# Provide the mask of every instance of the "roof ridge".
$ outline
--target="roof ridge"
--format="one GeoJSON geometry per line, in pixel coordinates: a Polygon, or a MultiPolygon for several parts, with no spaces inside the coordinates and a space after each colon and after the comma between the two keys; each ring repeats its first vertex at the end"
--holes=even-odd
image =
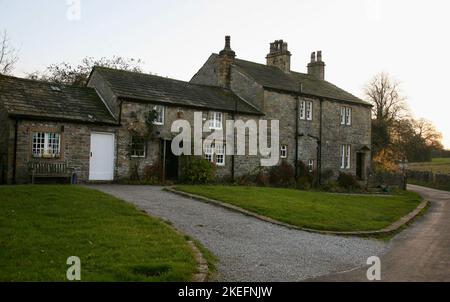
{"type": "Polygon", "coordinates": [[[128,70],[114,68],[101,66],[96,65],[96,66],[93,67],[93,69],[106,69],[115,72],[121,72],[139,75],[142,76],[154,77],[159,78],[166,80],[168,80],[180,82],[184,83],[191,84],[190,82],[182,80],[176,79],[170,77],[166,77],[158,75],[150,74],[151,73],[140,72],[128,70]]]}
{"type": "Polygon", "coordinates": [[[0,78],[8,78],[14,80],[26,82],[31,82],[36,84],[55,85],[61,86],[67,88],[81,88],[85,89],[92,90],[93,88],[87,86],[73,85],[68,84],[64,83],[60,83],[56,82],[32,79],[19,77],[15,76],[0,74],[0,78]]]}

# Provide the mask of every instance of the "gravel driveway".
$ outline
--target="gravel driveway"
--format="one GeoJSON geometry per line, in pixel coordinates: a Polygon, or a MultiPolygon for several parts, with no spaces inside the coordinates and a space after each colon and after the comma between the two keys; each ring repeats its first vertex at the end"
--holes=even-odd
{"type": "Polygon", "coordinates": [[[179,196],[175,194],[163,191],[161,187],[143,186],[101,185],[89,186],[132,203],[152,215],[171,221],[175,227],[198,240],[219,258],[217,281],[298,281],[309,278],[350,269],[364,265],[369,256],[381,254],[386,245],[379,241],[356,238],[348,238],[316,234],[296,230],[292,230],[265,222],[216,206],[179,196]]]}

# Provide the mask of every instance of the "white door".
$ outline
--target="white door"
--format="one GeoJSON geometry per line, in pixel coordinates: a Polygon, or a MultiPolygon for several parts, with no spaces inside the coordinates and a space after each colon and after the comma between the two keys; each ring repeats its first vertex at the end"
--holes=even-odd
{"type": "Polygon", "coordinates": [[[90,163],[89,180],[105,180],[105,181],[114,179],[114,144],[115,138],[114,134],[110,133],[91,133],[91,144],[90,163]]]}

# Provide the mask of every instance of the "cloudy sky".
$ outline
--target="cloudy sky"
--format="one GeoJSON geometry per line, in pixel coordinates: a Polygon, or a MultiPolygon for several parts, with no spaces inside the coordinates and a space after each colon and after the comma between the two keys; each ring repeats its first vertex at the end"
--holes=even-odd
{"type": "Polygon", "coordinates": [[[363,97],[363,87],[372,76],[381,71],[387,72],[400,81],[414,115],[432,120],[444,135],[446,147],[450,147],[450,97],[447,91],[450,66],[450,45],[448,34],[450,27],[450,1],[429,0],[425,1],[399,0],[329,0],[301,1],[229,0],[225,1],[203,0],[167,0],[163,1],[135,0],[79,0],[80,13],[76,0],[0,0],[0,29],[6,29],[13,43],[19,50],[20,59],[14,73],[17,77],[36,70],[43,70],[48,64],[64,61],[76,63],[86,56],[101,57],[121,56],[139,58],[145,61],[144,71],[188,81],[211,53],[221,51],[225,34],[232,35],[232,48],[240,58],[264,63],[270,42],[276,39],[283,39],[288,42],[292,57],[292,69],[305,72],[310,52],[322,49],[326,67],[326,79],[358,96],[363,97]]]}

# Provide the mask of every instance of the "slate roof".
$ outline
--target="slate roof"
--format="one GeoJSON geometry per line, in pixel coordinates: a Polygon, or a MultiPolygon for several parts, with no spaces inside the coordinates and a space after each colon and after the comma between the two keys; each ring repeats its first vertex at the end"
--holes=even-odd
{"type": "Polygon", "coordinates": [[[45,82],[0,75],[0,105],[4,106],[9,115],[33,118],[59,120],[65,120],[88,123],[116,124],[117,122],[109,112],[105,105],[93,88],[69,86],[45,82]]]}
{"type": "Polygon", "coordinates": [[[237,111],[243,113],[260,115],[263,114],[254,107],[237,96],[229,90],[217,87],[201,85],[154,75],[107,68],[103,67],[94,67],[93,72],[98,72],[109,85],[117,97],[153,102],[161,102],[163,103],[226,111],[233,112],[237,101],[237,111]]]}
{"type": "Polygon", "coordinates": [[[307,74],[291,71],[290,73],[286,73],[276,67],[239,59],[236,59],[235,66],[264,87],[298,93],[300,89],[300,83],[302,83],[303,91],[304,94],[321,97],[366,105],[370,105],[370,104],[349,93],[329,82],[324,80],[319,80],[307,74]]]}

